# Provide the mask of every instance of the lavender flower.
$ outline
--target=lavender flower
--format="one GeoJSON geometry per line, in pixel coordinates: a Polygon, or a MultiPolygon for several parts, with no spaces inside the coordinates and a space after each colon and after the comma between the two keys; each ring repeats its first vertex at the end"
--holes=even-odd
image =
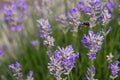
{"type": "Polygon", "coordinates": [[[109,22],[112,18],[112,14],[113,13],[109,12],[109,10],[105,7],[102,12],[102,13],[99,17],[102,22],[103,25],[108,24],[106,23],[110,23],[109,22]]]}
{"type": "Polygon", "coordinates": [[[69,24],[67,20],[67,16],[64,14],[62,14],[56,18],[55,17],[55,21],[61,24],[59,27],[63,32],[65,35],[68,31],[69,27],[68,26],[69,24]]]}
{"type": "Polygon", "coordinates": [[[38,26],[40,34],[41,39],[42,38],[45,38],[46,37],[52,33],[51,25],[49,24],[48,20],[42,19],[37,20],[38,24],[39,22],[38,26]]]}
{"type": "Polygon", "coordinates": [[[17,0],[16,4],[18,9],[20,9],[20,11],[24,14],[28,13],[27,12],[27,5],[25,1],[26,0],[17,0]]]}
{"type": "Polygon", "coordinates": [[[80,15],[79,11],[77,7],[73,8],[67,11],[67,18],[69,22],[70,25],[74,25],[74,26],[71,31],[72,32],[78,32],[78,27],[80,23],[80,15]]]}
{"type": "Polygon", "coordinates": [[[51,9],[52,3],[53,0],[44,0],[40,1],[36,0],[36,2],[35,0],[33,4],[33,8],[35,11],[34,10],[35,14],[39,16],[42,16],[44,18],[48,18],[49,15],[53,13],[51,9]],[[39,13],[40,14],[37,14],[35,13],[39,13]]]}
{"type": "Polygon", "coordinates": [[[68,25],[67,18],[68,17],[64,14],[62,14],[56,18],[55,17],[55,21],[60,23],[64,25],[68,25]]]}
{"type": "Polygon", "coordinates": [[[30,70],[28,77],[27,75],[27,79],[25,80],[34,80],[33,76],[33,72],[31,71],[30,70]]]}
{"type": "Polygon", "coordinates": [[[91,67],[87,68],[87,73],[84,77],[84,80],[96,80],[98,79],[94,79],[95,73],[95,68],[93,64],[91,67]]]}
{"type": "Polygon", "coordinates": [[[114,63],[109,64],[109,68],[111,69],[111,73],[112,73],[110,77],[110,78],[114,80],[117,76],[118,78],[118,71],[120,71],[120,67],[118,66],[120,63],[119,61],[115,61],[114,63]]]}
{"type": "Polygon", "coordinates": [[[108,0],[106,4],[110,12],[113,12],[114,8],[114,2],[112,0],[108,0]]]}
{"type": "Polygon", "coordinates": [[[91,28],[97,25],[96,23],[99,15],[100,15],[101,11],[101,6],[102,8],[101,1],[99,0],[87,0],[85,7],[85,12],[84,10],[85,14],[86,14],[90,17],[89,20],[90,24],[90,28],[91,28]]]}
{"type": "Polygon", "coordinates": [[[120,71],[120,66],[119,68],[120,61],[115,61],[113,64],[112,59],[114,57],[111,52],[110,54],[106,56],[107,58],[107,60],[109,64],[108,68],[111,69],[111,73],[110,78],[114,80],[114,79],[118,77],[118,71],[120,71]]]}
{"type": "Polygon", "coordinates": [[[21,32],[19,31],[23,30],[24,27],[22,23],[23,19],[23,17],[18,15],[17,11],[17,7],[15,3],[16,2],[12,2],[8,5],[4,4],[3,7],[4,17],[4,21],[7,25],[11,31],[16,32],[21,32]]]}
{"type": "Polygon", "coordinates": [[[52,54],[51,50],[48,50],[47,53],[47,55],[51,57],[52,55],[52,54]]]}
{"type": "Polygon", "coordinates": [[[83,44],[85,48],[89,48],[90,50],[90,52],[88,54],[90,59],[93,60],[96,58],[96,54],[100,49],[101,51],[101,47],[103,42],[104,36],[101,35],[101,32],[99,32],[96,34],[92,33],[94,32],[90,30],[88,33],[88,35],[84,34],[82,41],[82,45],[83,44]]]}
{"type": "Polygon", "coordinates": [[[78,5],[77,3],[77,7],[80,12],[84,12],[85,10],[85,2],[84,4],[83,0],[79,0],[78,5]]]}
{"type": "Polygon", "coordinates": [[[37,40],[34,40],[30,41],[30,43],[34,49],[38,49],[39,47],[40,42],[37,40]]]}
{"type": "Polygon", "coordinates": [[[23,78],[23,75],[21,71],[20,65],[17,61],[16,64],[12,64],[7,67],[12,70],[13,74],[13,76],[14,76],[16,80],[23,80],[22,76],[23,78]]]}
{"type": "Polygon", "coordinates": [[[58,80],[63,80],[61,76],[62,75],[68,75],[74,67],[75,62],[76,58],[80,55],[78,54],[79,53],[75,54],[73,49],[71,45],[69,45],[65,48],[60,48],[58,45],[58,49],[54,52],[54,55],[50,57],[50,62],[48,64],[48,68],[51,74],[55,76],[54,77],[58,80]]]}
{"type": "Polygon", "coordinates": [[[49,48],[50,49],[53,45],[54,47],[54,43],[55,39],[53,37],[49,36],[47,36],[44,41],[44,45],[48,46],[49,48]]]}

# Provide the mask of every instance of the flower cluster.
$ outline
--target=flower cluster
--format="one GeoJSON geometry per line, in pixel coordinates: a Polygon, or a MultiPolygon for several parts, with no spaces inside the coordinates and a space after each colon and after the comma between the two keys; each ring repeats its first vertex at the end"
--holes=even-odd
{"type": "Polygon", "coordinates": [[[57,17],[59,18],[55,21],[57,21],[67,26],[69,25],[73,25],[72,30],[70,31],[74,32],[78,32],[78,26],[79,26],[83,23],[84,23],[84,21],[82,22],[83,21],[79,18],[83,17],[79,15],[82,13],[85,14],[86,17],[86,15],[90,18],[86,21],[88,21],[90,25],[88,26],[91,28],[92,28],[97,25],[101,23],[102,24],[104,25],[108,23],[112,18],[112,13],[114,9],[114,5],[113,1],[109,0],[106,0],[108,1],[102,3],[102,1],[100,0],[90,0],[82,1],[84,0],[79,0],[78,5],[73,8],[67,11],[67,15],[66,13],[65,17],[57,17]]]}
{"type": "Polygon", "coordinates": [[[110,78],[114,80],[114,79],[118,77],[118,71],[120,71],[120,66],[119,68],[120,61],[115,61],[113,64],[112,58],[114,57],[111,52],[108,56],[107,54],[107,60],[109,63],[109,64],[108,68],[111,69],[111,73],[110,78]]]}
{"type": "Polygon", "coordinates": [[[51,74],[53,74],[57,80],[62,80],[62,77],[60,76],[64,75],[68,75],[74,67],[75,61],[78,56],[79,58],[79,54],[77,53],[78,54],[74,53],[74,51],[71,45],[69,45],[65,48],[60,48],[58,45],[58,49],[54,52],[54,55],[50,57],[50,62],[48,64],[48,68],[51,74]]]}
{"type": "Polygon", "coordinates": [[[14,76],[16,80],[22,80],[23,78],[23,73],[21,71],[20,65],[17,61],[16,64],[12,64],[7,67],[10,69],[11,69],[13,73],[13,78],[14,76]]]}
{"type": "MultiPolygon", "coordinates": [[[[22,72],[20,63],[16,62],[17,63],[8,65],[8,68],[12,70],[13,74],[13,77],[17,80],[23,80],[23,73],[22,72]]],[[[25,80],[34,80],[33,75],[33,73],[34,72],[30,71],[28,77],[27,75],[27,79],[25,80]]]]}
{"type": "Polygon", "coordinates": [[[80,21],[80,15],[79,11],[77,7],[73,8],[67,11],[67,15],[63,14],[61,15],[56,18],[56,21],[64,25],[64,26],[67,26],[65,27],[63,28],[67,30],[68,30],[69,27],[67,27],[69,25],[74,25],[72,29],[71,28],[71,32],[78,32],[78,26],[79,26],[81,22],[80,21]]]}
{"type": "Polygon", "coordinates": [[[96,34],[92,33],[94,32],[90,30],[88,33],[88,35],[84,34],[82,41],[82,45],[83,44],[85,48],[89,48],[90,50],[90,52],[88,54],[90,59],[92,60],[96,59],[96,54],[101,48],[103,42],[104,36],[101,35],[101,32],[99,32],[96,34]]]}
{"type": "Polygon", "coordinates": [[[22,12],[26,12],[28,10],[24,9],[23,11],[23,6],[24,5],[27,4],[24,2],[24,4],[23,3],[23,1],[19,0],[16,2],[12,2],[9,4],[4,4],[3,7],[4,17],[4,21],[7,25],[9,27],[10,31],[17,32],[19,32],[23,30],[24,28],[23,21],[24,17],[22,12]],[[21,8],[19,9],[22,9],[22,11],[19,11],[18,9],[20,6],[21,3],[21,8]],[[20,12],[22,13],[17,13],[20,12]],[[18,4],[19,2],[19,6],[18,4]]]}
{"type": "Polygon", "coordinates": [[[44,38],[44,45],[48,46],[48,48],[52,48],[50,47],[54,46],[54,41],[55,41],[53,37],[50,36],[52,32],[52,29],[50,24],[49,24],[48,20],[42,19],[37,20],[38,24],[39,22],[38,26],[40,34],[40,36],[43,40],[44,38]]]}
{"type": "Polygon", "coordinates": [[[84,77],[84,80],[96,80],[98,79],[94,79],[95,73],[95,68],[93,64],[91,67],[87,68],[87,73],[84,77]]]}

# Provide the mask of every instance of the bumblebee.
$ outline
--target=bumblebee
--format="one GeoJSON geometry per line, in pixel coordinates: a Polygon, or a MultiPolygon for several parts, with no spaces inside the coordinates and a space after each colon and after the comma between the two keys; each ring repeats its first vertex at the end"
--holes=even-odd
{"type": "Polygon", "coordinates": [[[86,27],[89,27],[90,25],[91,24],[87,21],[84,22],[78,25],[78,29],[82,29],[86,27]]]}

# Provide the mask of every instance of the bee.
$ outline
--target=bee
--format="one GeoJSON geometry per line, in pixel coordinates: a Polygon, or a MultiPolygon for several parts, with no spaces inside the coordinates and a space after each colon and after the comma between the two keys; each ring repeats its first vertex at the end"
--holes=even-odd
{"type": "Polygon", "coordinates": [[[90,25],[91,24],[87,21],[84,22],[78,25],[78,29],[82,29],[86,27],[89,27],[90,25]]]}

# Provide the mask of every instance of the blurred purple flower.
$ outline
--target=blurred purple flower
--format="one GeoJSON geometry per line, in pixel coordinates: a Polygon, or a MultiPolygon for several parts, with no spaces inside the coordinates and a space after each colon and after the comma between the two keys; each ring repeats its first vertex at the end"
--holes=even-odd
{"type": "Polygon", "coordinates": [[[109,64],[109,66],[107,66],[111,69],[111,73],[112,73],[110,77],[110,78],[115,79],[117,76],[118,78],[118,71],[120,71],[120,67],[119,66],[120,62],[119,61],[115,61],[114,63],[109,64]]]}
{"type": "Polygon", "coordinates": [[[40,42],[37,40],[31,40],[30,43],[32,46],[32,48],[37,49],[39,48],[40,42]]]}
{"type": "Polygon", "coordinates": [[[51,50],[48,50],[47,52],[48,56],[52,56],[52,54],[51,50]]]}
{"type": "Polygon", "coordinates": [[[19,8],[21,12],[25,14],[27,13],[27,7],[26,0],[17,0],[16,4],[18,8],[18,10],[19,8]]]}
{"type": "Polygon", "coordinates": [[[17,6],[15,2],[11,2],[10,4],[3,4],[3,10],[4,14],[3,12],[4,16],[4,21],[6,25],[7,23],[7,27],[8,26],[10,31],[17,32],[19,32],[23,30],[24,29],[23,22],[23,16],[20,16],[23,14],[19,15],[17,11],[17,6]]]}
{"type": "Polygon", "coordinates": [[[96,59],[96,53],[90,53],[89,56],[90,59],[92,60],[96,59]]]}
{"type": "Polygon", "coordinates": [[[84,4],[83,0],[79,0],[78,4],[77,5],[78,9],[80,12],[84,12],[85,8],[85,4],[84,4]]]}
{"type": "Polygon", "coordinates": [[[107,6],[110,11],[113,12],[114,8],[114,2],[112,0],[108,0],[107,2],[107,6]]]}
{"type": "Polygon", "coordinates": [[[34,80],[33,75],[33,71],[30,71],[28,77],[27,75],[27,79],[25,80],[34,80]]]}
{"type": "Polygon", "coordinates": [[[12,70],[13,74],[13,76],[14,76],[16,80],[22,80],[23,78],[22,79],[23,75],[21,71],[20,65],[17,61],[16,64],[12,64],[8,65],[8,68],[12,70]]]}

